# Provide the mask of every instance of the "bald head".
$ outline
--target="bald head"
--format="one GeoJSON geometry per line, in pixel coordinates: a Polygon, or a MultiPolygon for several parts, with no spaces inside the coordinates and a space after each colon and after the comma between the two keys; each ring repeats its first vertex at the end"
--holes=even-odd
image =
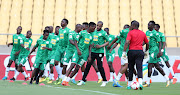
{"type": "Polygon", "coordinates": [[[76,24],[76,26],[75,31],[79,33],[82,29],[82,25],[80,24],[76,24]]]}
{"type": "Polygon", "coordinates": [[[103,22],[102,21],[98,21],[97,26],[97,31],[101,31],[101,30],[103,26],[103,22]]]}
{"type": "Polygon", "coordinates": [[[134,20],[134,21],[131,22],[131,27],[134,29],[138,29],[139,27],[139,22],[134,20]]]}
{"type": "Polygon", "coordinates": [[[49,30],[51,34],[53,31],[53,26],[49,26],[49,30]]]}

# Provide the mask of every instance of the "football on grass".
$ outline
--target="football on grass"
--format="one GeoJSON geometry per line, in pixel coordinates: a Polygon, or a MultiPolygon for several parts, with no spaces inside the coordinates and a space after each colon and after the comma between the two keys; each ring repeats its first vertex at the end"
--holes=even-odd
{"type": "Polygon", "coordinates": [[[131,83],[131,88],[135,90],[138,90],[139,86],[139,83],[135,81],[131,83]]]}

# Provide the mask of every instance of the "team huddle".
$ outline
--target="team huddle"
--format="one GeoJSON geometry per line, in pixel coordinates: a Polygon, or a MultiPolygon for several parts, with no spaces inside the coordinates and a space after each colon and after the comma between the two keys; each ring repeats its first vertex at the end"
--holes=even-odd
{"type": "Polygon", "coordinates": [[[133,73],[129,72],[129,68],[127,54],[129,50],[129,45],[127,48],[126,44],[127,36],[129,32],[137,28],[132,27],[136,25],[138,30],[139,25],[137,21],[132,21],[130,26],[125,24],[124,27],[117,36],[109,34],[109,28],[102,29],[103,25],[103,21],[98,21],[97,25],[93,22],[89,23],[85,22],[81,25],[82,24],[77,24],[74,31],[72,31],[67,27],[68,23],[68,19],[63,19],[61,22],[61,26],[55,26],[55,32],[53,33],[53,26],[46,26],[43,31],[43,35],[37,40],[35,46],[30,50],[31,45],[33,41],[31,38],[32,34],[31,30],[27,32],[25,37],[22,33],[21,35],[22,28],[20,25],[17,29],[17,33],[13,35],[13,42],[8,44],[8,48],[11,44],[13,47],[10,56],[9,62],[6,68],[5,75],[2,80],[7,80],[9,70],[11,65],[14,60],[15,64],[15,72],[14,77],[9,80],[15,81],[20,72],[25,76],[25,80],[28,80],[28,76],[22,67],[29,59],[31,54],[37,50],[36,58],[33,65],[34,69],[31,76],[30,84],[34,83],[38,84],[43,81],[47,81],[47,83],[54,83],[56,85],[70,86],[69,83],[70,81],[75,84],[80,85],[85,85],[86,79],[92,64],[97,74],[98,78],[98,83],[102,82],[101,87],[105,87],[108,82],[113,82],[113,87],[122,87],[119,82],[119,81],[124,73],[128,81],[127,89],[131,89],[130,85],[132,81],[132,74],[136,75],[136,79],[139,83],[141,88],[150,86],[151,74],[154,67],[163,75],[167,82],[166,87],[170,85],[170,80],[161,67],[158,65],[162,58],[166,65],[169,69],[173,77],[173,84],[175,84],[177,80],[174,76],[173,70],[169,63],[169,58],[165,50],[166,43],[164,34],[160,31],[159,33],[160,25],[155,23],[153,20],[148,23],[148,31],[145,33],[148,40],[141,46],[146,44],[146,48],[143,58],[149,58],[148,65],[148,80],[143,86],[142,81],[142,77],[137,70],[133,68],[133,73]],[[120,44],[118,51],[119,58],[121,59],[121,67],[117,75],[112,65],[115,57],[115,47],[120,44]],[[106,54],[106,57],[110,72],[110,77],[109,81],[107,81],[105,73],[103,66],[103,58],[106,54]],[[75,78],[79,70],[80,68],[82,72],[82,80],[78,83],[76,83],[75,78]],[[58,75],[57,80],[53,82],[54,78],[54,65],[58,75]],[[45,69],[47,64],[49,64],[49,74],[45,69]],[[70,63],[70,66],[67,70],[67,67],[70,63]],[[86,61],[87,65],[85,66],[86,61]]]}

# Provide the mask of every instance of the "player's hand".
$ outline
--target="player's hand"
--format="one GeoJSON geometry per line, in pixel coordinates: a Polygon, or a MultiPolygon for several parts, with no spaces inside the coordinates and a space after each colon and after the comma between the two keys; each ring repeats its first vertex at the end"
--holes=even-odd
{"type": "Polygon", "coordinates": [[[149,52],[150,51],[146,51],[145,53],[144,51],[144,59],[148,58],[149,52]]]}
{"type": "Polygon", "coordinates": [[[47,49],[47,47],[42,47],[42,51],[43,50],[47,49]]]}
{"type": "Polygon", "coordinates": [[[95,48],[101,48],[103,46],[100,45],[96,45],[95,48]]]}
{"type": "Polygon", "coordinates": [[[127,54],[124,50],[123,52],[122,57],[124,60],[127,60],[127,54]]]}
{"type": "Polygon", "coordinates": [[[110,49],[109,53],[113,52],[112,51],[112,49],[110,49]]]}
{"type": "Polygon", "coordinates": [[[8,45],[8,48],[11,44],[12,43],[8,43],[7,47],[8,45]]]}
{"type": "Polygon", "coordinates": [[[20,52],[18,51],[16,52],[15,53],[14,55],[16,56],[19,55],[20,52]]]}
{"type": "Polygon", "coordinates": [[[109,50],[111,48],[108,44],[107,49],[109,50]]]}
{"type": "Polygon", "coordinates": [[[80,50],[77,51],[79,56],[83,55],[82,54],[80,50]]]}
{"type": "Polygon", "coordinates": [[[89,56],[87,61],[88,61],[89,64],[91,61],[91,57],[89,56]]]}
{"type": "Polygon", "coordinates": [[[162,56],[164,54],[161,52],[159,52],[157,56],[158,58],[162,56]]]}
{"type": "Polygon", "coordinates": [[[25,49],[29,51],[31,49],[28,47],[25,49]]]}

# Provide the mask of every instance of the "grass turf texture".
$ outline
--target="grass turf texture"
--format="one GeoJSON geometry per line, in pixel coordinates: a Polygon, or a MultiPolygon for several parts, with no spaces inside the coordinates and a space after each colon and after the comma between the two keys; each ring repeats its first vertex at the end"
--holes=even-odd
{"type": "Polygon", "coordinates": [[[57,94],[66,95],[105,95],[180,95],[180,83],[172,84],[168,87],[164,87],[166,86],[166,83],[152,83],[150,87],[145,88],[141,91],[142,90],[127,90],[126,87],[126,82],[121,82],[121,84],[123,87],[124,88],[112,87],[112,83],[108,83],[106,87],[100,87],[101,83],[99,84],[95,82],[86,82],[86,85],[78,86],[71,83],[68,83],[72,86],[68,87],[65,87],[61,85],[48,84],[45,82],[43,82],[47,85],[43,86],[40,86],[35,84],[29,85],[29,81],[27,81],[28,85],[23,85],[21,84],[25,82],[23,81],[16,81],[13,83],[9,83],[9,80],[4,81],[0,80],[0,95],[51,95],[59,95],[57,94]]]}

